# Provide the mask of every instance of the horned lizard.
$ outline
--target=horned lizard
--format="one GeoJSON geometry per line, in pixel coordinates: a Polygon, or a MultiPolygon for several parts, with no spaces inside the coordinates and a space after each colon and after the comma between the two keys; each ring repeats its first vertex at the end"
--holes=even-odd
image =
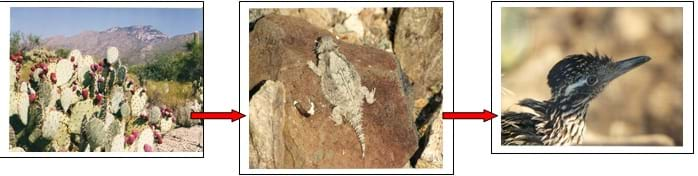
{"type": "Polygon", "coordinates": [[[321,89],[324,96],[333,106],[330,119],[334,121],[336,125],[340,125],[346,121],[353,127],[360,143],[363,159],[365,156],[366,146],[362,123],[362,107],[365,98],[366,103],[370,104],[374,103],[375,88],[370,92],[367,87],[362,85],[360,76],[353,66],[339,50],[333,36],[324,36],[319,38],[316,42],[315,52],[317,55],[318,60],[317,64],[311,61],[307,63],[309,68],[321,78],[321,89]]]}

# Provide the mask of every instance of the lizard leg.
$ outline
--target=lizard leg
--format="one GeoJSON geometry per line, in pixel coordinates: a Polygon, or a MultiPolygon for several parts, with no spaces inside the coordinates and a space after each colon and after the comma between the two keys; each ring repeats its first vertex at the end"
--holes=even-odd
{"type": "Polygon", "coordinates": [[[374,94],[375,96],[375,88],[372,89],[372,91],[369,91],[367,87],[363,86],[360,89],[361,93],[363,94],[365,98],[367,103],[370,104],[374,103],[375,101],[374,94]]]}
{"type": "Polygon", "coordinates": [[[332,109],[332,113],[331,114],[330,119],[334,121],[336,126],[344,124],[343,123],[343,115],[344,109],[338,106],[332,109]]]}
{"type": "Polygon", "coordinates": [[[323,71],[321,68],[316,65],[312,61],[308,61],[307,64],[308,66],[316,75],[321,76],[321,75],[323,71]]]}

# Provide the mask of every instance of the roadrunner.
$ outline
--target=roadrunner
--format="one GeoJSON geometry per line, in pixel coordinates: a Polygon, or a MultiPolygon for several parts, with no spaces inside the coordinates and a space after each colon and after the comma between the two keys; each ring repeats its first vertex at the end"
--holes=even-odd
{"type": "Polygon", "coordinates": [[[634,57],[614,63],[608,56],[586,53],[588,54],[569,55],[553,66],[547,77],[552,96],[549,100],[541,101],[530,99],[521,100],[518,104],[531,109],[536,113],[518,112],[507,112],[503,113],[501,125],[502,129],[501,139],[503,145],[573,145],[580,144],[585,127],[585,117],[589,102],[599,94],[609,82],[629,71],[649,61],[651,57],[643,56],[634,57]]]}

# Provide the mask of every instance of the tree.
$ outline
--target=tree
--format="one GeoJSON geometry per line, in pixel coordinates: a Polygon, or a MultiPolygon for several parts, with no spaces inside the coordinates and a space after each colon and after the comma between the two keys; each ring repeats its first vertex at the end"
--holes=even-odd
{"type": "Polygon", "coordinates": [[[10,38],[10,54],[12,54],[22,50],[20,45],[21,39],[22,41],[22,36],[21,32],[17,31],[16,32],[12,32],[10,38]]]}
{"type": "Polygon", "coordinates": [[[30,34],[27,37],[27,44],[29,49],[33,49],[40,46],[41,42],[40,41],[40,37],[36,35],[30,34]]]}

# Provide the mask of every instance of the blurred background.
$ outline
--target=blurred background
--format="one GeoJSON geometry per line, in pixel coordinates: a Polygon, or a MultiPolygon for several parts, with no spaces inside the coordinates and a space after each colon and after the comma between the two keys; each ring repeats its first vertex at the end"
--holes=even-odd
{"type": "Polygon", "coordinates": [[[552,66],[567,55],[597,51],[618,60],[641,55],[651,56],[651,61],[635,69],[610,83],[596,99],[591,102],[587,115],[585,136],[583,145],[646,145],[657,146],[672,145],[681,146],[683,142],[682,130],[683,104],[682,87],[683,61],[682,8],[502,8],[502,105],[503,111],[531,111],[514,104],[527,97],[542,101],[550,98],[550,90],[547,86],[547,75],[552,66]]]}

